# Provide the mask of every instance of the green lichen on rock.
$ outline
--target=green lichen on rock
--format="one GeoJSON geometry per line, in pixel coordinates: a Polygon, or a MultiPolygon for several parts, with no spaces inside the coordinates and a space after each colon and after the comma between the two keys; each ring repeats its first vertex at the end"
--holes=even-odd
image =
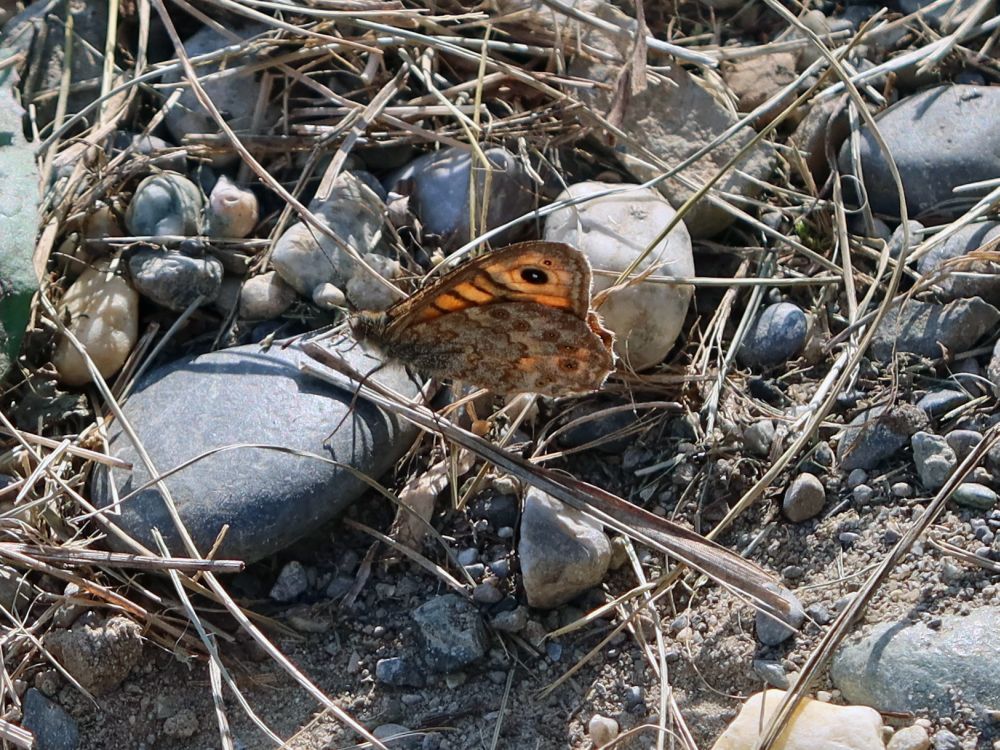
{"type": "MultiPolygon", "coordinates": [[[[38,177],[33,148],[23,136],[22,123],[23,110],[18,102],[15,89],[17,78],[13,65],[0,69],[0,377],[6,374],[18,353],[29,315],[31,300],[39,285],[32,261],[37,227],[38,177]]],[[[9,57],[11,51],[0,47],[0,61],[9,57]]]]}

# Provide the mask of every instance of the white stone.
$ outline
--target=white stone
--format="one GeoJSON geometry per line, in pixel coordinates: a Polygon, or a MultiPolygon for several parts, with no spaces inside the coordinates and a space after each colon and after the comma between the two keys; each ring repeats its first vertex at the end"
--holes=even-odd
{"type": "Polygon", "coordinates": [[[295,291],[274,272],[270,271],[250,278],[244,283],[240,293],[240,317],[250,320],[269,320],[282,314],[295,300],[295,291]]]}
{"type": "Polygon", "coordinates": [[[918,725],[914,725],[901,729],[894,734],[888,743],[887,750],[927,750],[930,746],[930,741],[927,730],[923,727],[918,725]]]}
{"type": "MultiPolygon", "coordinates": [[[[615,194],[558,210],[547,218],[544,235],[546,240],[565,242],[578,248],[587,256],[595,270],[593,289],[595,293],[611,286],[617,274],[626,269],[673,218],[677,212],[658,192],[646,189],[615,194]],[[601,275],[598,271],[612,272],[613,276],[601,275]]],[[[598,310],[606,326],[616,334],[615,351],[627,365],[636,370],[642,370],[658,363],[667,355],[681,330],[693,291],[692,287],[645,282],[613,292],[598,310]]],[[[690,235],[682,221],[656,246],[637,270],[641,271],[656,264],[655,276],[694,277],[694,267],[690,235]]],[[[557,197],[556,201],[588,195],[623,185],[597,182],[583,182],[571,186],[557,197]]]]}
{"type": "MultiPolygon", "coordinates": [[[[80,342],[104,378],[112,376],[121,368],[136,342],[138,335],[138,315],[139,295],[120,274],[109,273],[106,261],[86,270],[68,289],[62,300],[61,314],[69,319],[68,328],[80,342]]],[[[53,360],[61,382],[70,386],[79,386],[92,381],[84,360],[65,337],[61,337],[56,347],[53,360]]]]}
{"type": "Polygon", "coordinates": [[[620,730],[618,723],[615,719],[596,714],[591,719],[588,725],[588,731],[593,744],[594,748],[600,748],[609,745],[618,737],[620,730]]]}
{"type": "MultiPolygon", "coordinates": [[[[881,738],[882,721],[878,712],[866,706],[840,706],[805,698],[799,704],[779,738],[772,746],[772,750],[886,750],[881,738]]],[[[769,690],[752,695],[746,702],[737,717],[714,744],[712,750],[754,750],[761,729],[775,712],[785,693],[780,690],[769,690]]]]}

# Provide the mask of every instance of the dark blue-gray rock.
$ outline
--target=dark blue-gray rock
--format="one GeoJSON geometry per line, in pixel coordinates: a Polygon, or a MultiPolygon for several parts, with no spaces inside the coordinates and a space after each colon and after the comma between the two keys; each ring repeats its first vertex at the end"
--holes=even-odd
{"type": "MultiPolygon", "coordinates": [[[[410,197],[409,208],[420,220],[424,233],[438,235],[444,249],[454,249],[474,238],[470,226],[470,169],[474,174],[475,214],[478,220],[482,207],[486,207],[485,226],[476,226],[476,235],[497,227],[533,210],[535,206],[535,186],[527,171],[517,156],[503,148],[495,147],[484,151],[493,169],[487,184],[485,167],[478,163],[470,151],[448,148],[419,157],[386,180],[387,190],[410,197]]],[[[498,246],[517,239],[524,231],[523,225],[503,233],[491,241],[498,246]]]]}
{"type": "Polygon", "coordinates": [[[928,418],[922,410],[907,404],[896,404],[888,407],[880,406],[861,412],[843,429],[838,445],[837,453],[842,471],[850,471],[856,468],[872,469],[907,445],[911,436],[928,425],[928,418]]]}
{"type": "Polygon", "coordinates": [[[895,259],[899,259],[904,249],[911,249],[922,241],[924,233],[924,225],[920,222],[912,219],[903,224],[901,223],[893,232],[888,242],[888,248],[890,256],[895,259]],[[909,244],[904,246],[905,233],[904,229],[908,229],[909,240],[909,244]]]}
{"type": "Polygon", "coordinates": [[[945,305],[909,299],[889,310],[876,332],[870,350],[874,358],[882,362],[890,362],[896,354],[911,354],[934,359],[972,349],[984,335],[992,331],[1000,320],[1000,310],[978,297],[953,300],[945,305]]]}
{"type": "Polygon", "coordinates": [[[786,491],[782,505],[782,510],[787,519],[794,523],[798,523],[813,518],[821,512],[825,504],[826,498],[824,486],[815,475],[808,473],[802,473],[793,480],[786,491]]]}
{"type": "MultiPolygon", "coordinates": [[[[202,555],[211,549],[224,525],[230,527],[215,557],[255,561],[280,550],[339,514],[369,487],[331,459],[376,478],[393,466],[406,450],[417,432],[412,426],[354,397],[354,388],[342,377],[335,386],[298,372],[300,363],[316,364],[293,347],[262,350],[256,346],[245,346],[184,359],[161,367],[145,377],[123,408],[159,473],[198,458],[165,480],[181,517],[202,555]],[[312,455],[295,455],[289,451],[301,451],[312,455]],[[274,447],[248,447],[248,443],[274,447]]],[[[112,470],[120,497],[139,489],[138,494],[123,503],[115,522],[149,548],[156,549],[149,530],[158,527],[173,554],[187,555],[156,486],[145,487],[150,475],[117,422],[110,434],[111,454],[133,464],[132,471],[112,470]]],[[[350,339],[336,341],[337,353],[358,371],[408,397],[415,397],[417,387],[399,366],[383,364],[350,339]]],[[[102,508],[114,501],[106,469],[100,469],[93,483],[93,501],[102,508]]]]}
{"type": "MultiPolygon", "coordinates": [[[[5,376],[17,357],[30,315],[32,299],[38,288],[38,278],[33,265],[35,238],[37,232],[38,176],[34,149],[24,137],[23,122],[24,111],[16,94],[17,83],[16,66],[9,65],[0,70],[0,176],[0,203],[3,207],[0,236],[0,380],[5,376]]],[[[0,57],[9,58],[10,49],[0,48],[0,57]]],[[[62,28],[52,30],[52,36],[62,37],[62,28]]],[[[47,25],[39,18],[39,31],[47,25]]],[[[4,47],[11,42],[9,37],[4,37],[4,47]]],[[[30,24],[23,28],[29,32],[30,24]]]]}
{"type": "Polygon", "coordinates": [[[24,696],[22,726],[34,735],[34,750],[76,750],[79,745],[79,733],[77,723],[62,707],[50,700],[34,688],[29,688],[24,696]]]}
{"type": "Polygon", "coordinates": [[[419,688],[424,687],[425,683],[424,673],[415,661],[406,657],[391,657],[378,660],[376,664],[375,677],[378,682],[397,687],[412,687],[419,688]]]}
{"type": "Polygon", "coordinates": [[[755,613],[755,626],[757,639],[763,644],[769,646],[776,646],[794,635],[801,627],[805,619],[805,612],[800,601],[791,591],[769,584],[767,584],[781,595],[790,604],[789,613],[784,620],[778,619],[760,610],[755,613]]]}
{"type": "Polygon", "coordinates": [[[990,510],[997,504],[998,494],[988,486],[975,482],[964,482],[957,487],[951,498],[956,504],[977,510],[990,510]]]}
{"type": "Polygon", "coordinates": [[[1000,606],[975,608],[967,617],[947,615],[940,617],[940,627],[932,629],[921,623],[894,622],[877,625],[864,637],[839,649],[832,662],[831,676],[847,702],[871,706],[883,712],[934,712],[942,716],[953,716],[959,702],[972,707],[980,717],[1000,704],[1000,638],[997,634],[1000,621],[1000,606]]]}
{"type": "Polygon", "coordinates": [[[218,296],[222,282],[224,270],[220,261],[211,256],[193,257],[180,253],[152,247],[145,247],[133,252],[128,263],[134,286],[142,295],[163,306],[176,311],[182,311],[201,297],[201,305],[211,304],[218,296]]]}
{"type": "Polygon", "coordinates": [[[763,368],[786,364],[791,360],[798,356],[804,346],[808,332],[808,320],[802,309],[791,303],[783,302],[767,306],[750,327],[738,352],[738,358],[743,365],[754,368],[763,368]]]}
{"type": "Polygon", "coordinates": [[[591,449],[610,454],[619,455],[628,447],[634,443],[634,434],[623,433],[639,419],[634,411],[628,410],[613,410],[609,408],[617,404],[601,401],[591,401],[582,403],[568,410],[563,419],[568,428],[557,435],[556,442],[561,448],[579,448],[590,445],[591,449]]]}
{"type": "Polygon", "coordinates": [[[600,523],[535,488],[530,488],[525,498],[518,551],[526,599],[530,606],[549,609],[565,603],[586,590],[601,583],[609,567],[611,555],[611,544],[600,523]]]}
{"type": "Polygon", "coordinates": [[[163,172],[147,176],[136,188],[135,193],[127,209],[125,219],[128,230],[135,236],[154,236],[158,235],[187,236],[198,235],[204,206],[203,197],[197,186],[186,177],[174,172],[163,172]]]}
{"type": "Polygon", "coordinates": [[[469,504],[469,515],[474,521],[486,520],[493,529],[515,526],[519,515],[519,502],[516,495],[502,493],[494,491],[490,491],[477,497],[469,504]]]}
{"type": "Polygon", "coordinates": [[[848,96],[844,94],[839,96],[811,102],[807,111],[790,138],[791,143],[801,152],[808,168],[817,184],[822,185],[827,179],[831,170],[830,164],[839,151],[841,144],[851,131],[847,112],[848,96]],[[832,156],[828,158],[828,150],[832,156]]]}
{"type": "Polygon", "coordinates": [[[756,675],[768,685],[783,690],[787,689],[789,685],[789,679],[783,667],[779,662],[772,660],[758,659],[754,659],[753,664],[753,670],[756,675]]]}
{"type": "Polygon", "coordinates": [[[423,648],[424,661],[431,671],[442,673],[458,671],[485,656],[488,644],[487,632],[477,608],[469,601],[455,594],[446,594],[427,601],[412,612],[423,648]]]}
{"type": "Polygon", "coordinates": [[[915,405],[931,417],[935,417],[943,415],[964,404],[970,400],[969,394],[962,391],[946,389],[929,392],[925,395],[915,405]]]}
{"type": "Polygon", "coordinates": [[[958,463],[957,458],[954,452],[944,437],[923,431],[919,431],[911,437],[911,444],[916,471],[924,487],[929,490],[935,491],[941,488],[945,483],[958,463]]]}
{"type": "Polygon", "coordinates": [[[980,255],[979,259],[969,255],[987,243],[1000,238],[1000,222],[992,221],[974,224],[964,227],[952,236],[932,247],[930,251],[919,259],[917,266],[920,273],[927,276],[939,270],[941,275],[935,282],[934,287],[940,297],[946,300],[977,296],[994,305],[1000,304],[1000,263],[980,255]]]}
{"type": "MultiPolygon", "coordinates": [[[[956,186],[993,179],[1000,173],[1000,131],[995,126],[1000,117],[1000,87],[949,85],[928,89],[903,99],[876,116],[876,122],[900,173],[909,214],[918,220],[924,212],[933,212],[938,217],[956,217],[987,192],[988,187],[957,196],[952,192],[956,186]],[[954,123],[963,123],[961,128],[954,127],[954,123]]],[[[898,217],[898,194],[884,155],[867,128],[861,130],[860,157],[868,200],[874,212],[898,217]]],[[[853,174],[850,143],[845,141],[840,154],[840,169],[845,174],[853,174]]]]}
{"type": "Polygon", "coordinates": [[[526,627],[528,620],[528,611],[526,607],[522,606],[518,606],[512,610],[500,612],[494,615],[491,620],[491,626],[496,630],[502,632],[517,633],[522,631],[526,627]]]}

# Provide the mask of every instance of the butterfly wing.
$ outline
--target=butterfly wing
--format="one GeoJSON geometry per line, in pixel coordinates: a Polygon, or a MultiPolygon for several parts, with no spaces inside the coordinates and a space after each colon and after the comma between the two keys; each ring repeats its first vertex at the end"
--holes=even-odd
{"type": "Polygon", "coordinates": [[[537,303],[513,301],[468,308],[415,324],[405,339],[390,346],[387,353],[408,362],[425,374],[441,378],[451,378],[498,393],[533,392],[551,396],[590,392],[600,388],[613,368],[612,335],[599,324],[596,314],[590,312],[582,319],[569,312],[537,303]]]}
{"type": "Polygon", "coordinates": [[[391,340],[406,337],[412,326],[473,308],[503,302],[530,302],[568,312],[581,319],[585,319],[590,308],[591,270],[586,258],[577,250],[564,243],[533,241],[515,244],[477,257],[453,270],[389,310],[385,336],[391,340]]]}

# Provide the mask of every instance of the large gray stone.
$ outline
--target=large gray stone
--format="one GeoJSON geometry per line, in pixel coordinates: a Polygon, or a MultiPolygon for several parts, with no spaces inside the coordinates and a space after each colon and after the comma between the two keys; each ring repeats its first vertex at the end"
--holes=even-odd
{"type": "MultiPolygon", "coordinates": [[[[900,173],[906,195],[907,211],[915,218],[932,209],[936,215],[957,216],[974,200],[987,192],[963,193],[959,201],[952,190],[959,185],[992,179],[1000,173],[1000,130],[995,126],[1000,119],[1000,87],[947,84],[929,89],[903,99],[878,115],[876,122],[900,173]]],[[[862,170],[871,208],[878,213],[899,216],[897,191],[885,158],[868,128],[862,130],[860,148],[862,170]]],[[[853,173],[849,141],[844,143],[840,155],[840,169],[846,174],[853,173]]]]}
{"type": "Polygon", "coordinates": [[[880,624],[859,641],[845,645],[835,655],[831,670],[832,678],[848,702],[865,704],[884,712],[925,712],[929,709],[943,716],[952,716],[959,703],[969,705],[980,715],[1000,705],[1000,607],[981,607],[966,617],[943,616],[939,628],[932,630],[925,625],[900,622],[880,624]]]}
{"type": "Polygon", "coordinates": [[[1000,265],[994,260],[976,260],[968,258],[958,262],[954,260],[974,251],[991,240],[1000,238],[1000,222],[984,222],[969,225],[933,248],[919,259],[917,267],[921,274],[930,274],[948,261],[948,266],[942,269],[942,277],[935,284],[940,296],[947,300],[964,297],[980,297],[994,305],[1000,304],[1000,265]],[[954,272],[965,274],[976,274],[976,276],[958,275],[954,272]]]}
{"type": "Polygon", "coordinates": [[[883,362],[890,362],[895,354],[907,353],[930,358],[936,358],[969,350],[1000,321],[1000,310],[977,297],[952,301],[944,305],[913,300],[905,300],[901,306],[895,306],[886,316],[876,332],[870,348],[873,357],[883,362]]]}
{"type": "MultiPolygon", "coordinates": [[[[125,405],[125,414],[161,474],[212,450],[251,443],[309,452],[347,465],[375,478],[388,470],[411,444],[416,429],[355,397],[351,386],[334,386],[300,374],[298,363],[311,360],[293,347],[262,350],[256,346],[245,346],[180,360],[149,373],[125,405]]],[[[203,456],[165,480],[186,526],[203,555],[210,549],[224,524],[230,528],[216,556],[256,560],[276,552],[337,515],[363,493],[368,486],[341,466],[275,449],[255,447],[239,447],[203,456]]],[[[186,554],[160,493],[153,485],[122,504],[116,522],[149,548],[155,548],[149,529],[155,526],[163,533],[173,554],[186,554]]],[[[132,463],[133,471],[113,470],[120,497],[142,487],[150,478],[129,439],[115,423],[110,436],[111,454],[132,463]]],[[[398,365],[384,366],[371,378],[404,395],[414,397],[417,387],[398,365]]],[[[349,338],[339,343],[339,352],[359,373],[370,373],[381,363],[349,338]]],[[[93,483],[93,502],[104,508],[113,501],[107,470],[101,467],[93,483]]]]}

